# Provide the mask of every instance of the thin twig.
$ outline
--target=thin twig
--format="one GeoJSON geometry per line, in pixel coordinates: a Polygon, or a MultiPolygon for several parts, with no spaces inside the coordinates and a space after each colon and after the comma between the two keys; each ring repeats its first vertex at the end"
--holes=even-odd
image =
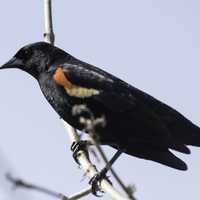
{"type": "MultiPolygon", "coordinates": [[[[109,161],[106,156],[104,151],[98,143],[96,141],[95,145],[104,161],[106,165],[108,165],[111,172],[113,176],[124,191],[130,199],[135,200],[135,199],[132,194],[128,189],[120,178],[111,165],[109,167],[109,161]]],[[[95,134],[94,132],[93,134],[95,134]]]]}
{"type": "Polygon", "coordinates": [[[13,184],[15,188],[22,188],[32,190],[34,190],[41,193],[54,197],[58,199],[65,200],[76,200],[81,198],[91,193],[91,187],[86,188],[68,197],[62,194],[49,189],[42,186],[37,185],[32,183],[29,183],[23,180],[18,178],[14,178],[10,173],[6,174],[6,178],[13,184]]]}
{"type": "Polygon", "coordinates": [[[7,180],[11,182],[14,186],[16,188],[21,188],[33,190],[46,194],[53,197],[61,199],[64,195],[61,194],[52,190],[50,190],[44,187],[40,186],[30,183],[24,181],[24,180],[17,178],[15,178],[10,174],[9,173],[7,174],[6,175],[7,180]]]}
{"type": "Polygon", "coordinates": [[[89,187],[82,190],[68,197],[68,199],[63,198],[62,200],[76,200],[81,198],[89,194],[91,194],[91,188],[89,185],[89,187]]]}

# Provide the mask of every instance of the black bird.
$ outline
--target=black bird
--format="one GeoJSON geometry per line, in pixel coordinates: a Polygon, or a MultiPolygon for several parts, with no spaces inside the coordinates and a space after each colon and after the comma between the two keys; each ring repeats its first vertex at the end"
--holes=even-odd
{"type": "Polygon", "coordinates": [[[1,67],[1,69],[8,68],[18,68],[30,74],[37,80],[44,95],[48,101],[59,115],[64,120],[77,129],[82,129],[82,124],[80,124],[78,117],[72,114],[72,109],[74,105],[86,105],[96,117],[105,116],[106,126],[98,129],[98,136],[101,144],[109,145],[130,155],[145,159],[151,160],[181,170],[186,170],[187,166],[184,162],[171,153],[170,149],[189,154],[190,150],[186,145],[200,146],[200,129],[176,110],[114,76],[96,67],[77,59],[64,51],[45,42],[39,42],[28,45],[20,49],[12,59],[1,67]]]}

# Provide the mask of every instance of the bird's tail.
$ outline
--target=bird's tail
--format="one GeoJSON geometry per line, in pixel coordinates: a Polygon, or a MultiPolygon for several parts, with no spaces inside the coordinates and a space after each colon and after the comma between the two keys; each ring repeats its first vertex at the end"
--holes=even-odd
{"type": "Polygon", "coordinates": [[[187,166],[182,160],[177,157],[167,149],[156,149],[155,147],[151,147],[146,145],[139,146],[141,145],[136,144],[135,147],[133,144],[132,148],[130,145],[129,149],[126,149],[125,153],[141,158],[154,161],[165,165],[179,170],[187,170],[187,166]]]}
{"type": "Polygon", "coordinates": [[[157,152],[153,153],[151,158],[152,160],[168,166],[179,170],[187,170],[187,165],[180,159],[174,155],[174,154],[167,150],[168,151],[161,152],[157,152]]]}
{"type": "Polygon", "coordinates": [[[193,124],[193,127],[189,129],[185,129],[179,132],[176,132],[175,139],[177,141],[180,143],[187,145],[198,146],[199,148],[200,144],[200,128],[193,124]]]}

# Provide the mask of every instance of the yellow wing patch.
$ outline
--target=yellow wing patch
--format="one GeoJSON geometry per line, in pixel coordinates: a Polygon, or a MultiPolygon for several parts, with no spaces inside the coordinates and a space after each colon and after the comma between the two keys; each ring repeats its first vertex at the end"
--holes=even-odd
{"type": "Polygon", "coordinates": [[[53,77],[53,78],[58,85],[63,86],[68,95],[75,97],[84,98],[90,97],[94,95],[98,95],[100,92],[97,90],[96,89],[83,87],[73,84],[69,81],[64,73],[62,68],[60,67],[59,66],[55,73],[53,77]]]}

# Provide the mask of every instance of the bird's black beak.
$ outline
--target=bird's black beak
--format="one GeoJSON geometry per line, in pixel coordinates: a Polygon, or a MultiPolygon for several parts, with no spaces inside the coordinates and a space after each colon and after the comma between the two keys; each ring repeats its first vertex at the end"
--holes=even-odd
{"type": "Polygon", "coordinates": [[[22,68],[24,66],[23,61],[15,57],[14,57],[11,59],[6,63],[0,67],[0,69],[16,68],[22,68]]]}

